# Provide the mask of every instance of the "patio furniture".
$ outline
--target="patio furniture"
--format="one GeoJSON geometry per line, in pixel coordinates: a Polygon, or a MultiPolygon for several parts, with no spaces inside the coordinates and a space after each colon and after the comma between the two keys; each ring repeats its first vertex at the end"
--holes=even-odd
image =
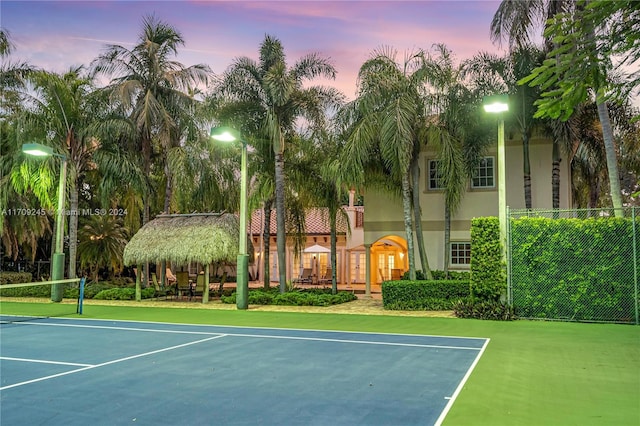
{"type": "Polygon", "coordinates": [[[303,268],[302,272],[299,278],[293,281],[296,283],[312,283],[312,269],[310,268],[303,268]]]}
{"type": "Polygon", "coordinates": [[[326,268],[326,269],[321,279],[320,278],[320,283],[323,284],[332,283],[332,269],[330,268],[326,268]]]}
{"type": "Polygon", "coordinates": [[[158,281],[156,273],[155,272],[151,274],[154,287],[157,293],[158,298],[162,296],[167,297],[167,292],[165,288],[158,281]]]}
{"type": "Polygon", "coordinates": [[[177,296],[183,296],[186,292],[186,294],[190,294],[191,290],[191,282],[189,279],[189,275],[188,271],[180,271],[176,273],[177,285],[177,296]]]}
{"type": "Polygon", "coordinates": [[[205,277],[204,273],[201,273],[197,276],[195,285],[192,285],[191,289],[190,290],[190,295],[189,300],[191,300],[191,298],[195,298],[197,296],[201,296],[204,294],[205,282],[205,277]]]}

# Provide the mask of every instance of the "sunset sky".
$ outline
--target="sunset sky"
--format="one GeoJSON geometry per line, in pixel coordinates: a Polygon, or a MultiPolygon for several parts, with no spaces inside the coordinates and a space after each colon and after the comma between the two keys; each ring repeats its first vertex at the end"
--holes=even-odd
{"type": "Polygon", "coordinates": [[[399,52],[399,60],[407,52],[420,48],[428,49],[435,43],[442,43],[448,46],[460,61],[480,51],[503,52],[489,40],[489,26],[499,1],[267,1],[2,1],[0,5],[0,20],[2,28],[9,31],[16,48],[11,60],[23,60],[51,71],[63,72],[73,65],[88,64],[109,44],[117,44],[130,48],[137,41],[144,16],[154,14],[181,32],[186,42],[177,59],[186,66],[202,63],[209,65],[214,72],[221,73],[237,56],[248,56],[257,60],[259,46],[267,33],[282,41],[290,65],[306,53],[316,52],[331,59],[339,74],[332,84],[350,98],[355,96],[357,71],[375,48],[388,45],[399,52]]]}

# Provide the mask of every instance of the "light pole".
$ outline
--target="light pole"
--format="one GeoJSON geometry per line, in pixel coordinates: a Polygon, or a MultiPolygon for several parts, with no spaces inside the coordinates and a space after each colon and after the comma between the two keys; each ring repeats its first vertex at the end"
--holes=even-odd
{"type": "Polygon", "coordinates": [[[239,141],[242,145],[241,168],[240,208],[239,219],[239,252],[237,258],[236,303],[237,309],[248,309],[248,277],[249,273],[248,268],[247,237],[247,206],[248,190],[247,151],[247,142],[241,138],[239,132],[227,127],[215,127],[211,129],[210,135],[215,140],[223,142],[232,142],[239,141]]]}
{"type": "Polygon", "coordinates": [[[506,212],[505,154],[504,129],[504,118],[503,113],[509,110],[508,99],[508,95],[502,94],[500,95],[488,96],[483,99],[483,106],[485,111],[489,113],[494,113],[498,114],[498,137],[497,156],[498,178],[498,211],[500,234],[500,239],[502,250],[502,259],[506,262],[506,227],[507,223],[506,212]]]}
{"type": "MultiPolygon", "coordinates": [[[[58,189],[58,203],[55,222],[56,227],[55,244],[55,250],[52,256],[51,273],[51,280],[55,281],[64,279],[64,269],[65,257],[63,244],[64,234],[64,213],[66,186],[67,159],[64,155],[54,153],[52,148],[38,143],[22,144],[22,152],[30,155],[43,157],[54,156],[61,159],[61,167],[59,184],[58,189]]],[[[63,297],[63,284],[53,284],[51,292],[51,300],[55,302],[60,302],[63,297]]]]}

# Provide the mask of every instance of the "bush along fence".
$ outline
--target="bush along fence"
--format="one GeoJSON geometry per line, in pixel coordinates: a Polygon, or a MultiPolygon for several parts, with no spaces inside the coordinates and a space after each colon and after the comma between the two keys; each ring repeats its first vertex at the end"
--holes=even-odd
{"type": "Polygon", "coordinates": [[[589,321],[639,324],[638,287],[640,256],[640,210],[636,208],[625,208],[622,217],[614,217],[612,210],[526,211],[514,210],[509,212],[508,253],[509,262],[508,275],[509,300],[520,317],[572,321],[589,321]]]}

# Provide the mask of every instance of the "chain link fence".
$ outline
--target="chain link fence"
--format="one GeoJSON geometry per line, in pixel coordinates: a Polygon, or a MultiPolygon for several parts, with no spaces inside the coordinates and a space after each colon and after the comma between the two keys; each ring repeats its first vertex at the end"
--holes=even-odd
{"type": "Polygon", "coordinates": [[[624,208],[622,217],[615,217],[612,209],[593,210],[512,210],[508,212],[507,262],[508,298],[520,318],[557,320],[640,324],[638,296],[638,284],[640,272],[640,208],[624,208]]]}

